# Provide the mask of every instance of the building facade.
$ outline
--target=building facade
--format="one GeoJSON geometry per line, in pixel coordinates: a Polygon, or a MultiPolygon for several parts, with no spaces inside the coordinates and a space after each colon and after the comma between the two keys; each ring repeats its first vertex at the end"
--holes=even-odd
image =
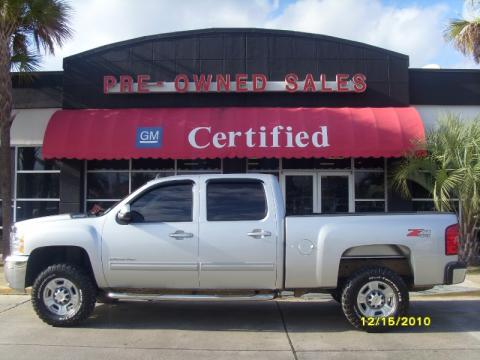
{"type": "Polygon", "coordinates": [[[442,114],[457,113],[466,119],[480,115],[480,70],[438,70],[409,68],[409,56],[360,43],[326,36],[286,31],[254,29],[207,29],[150,36],[105,46],[65,58],[62,72],[38,72],[30,80],[13,73],[14,98],[16,117],[12,130],[12,155],[15,173],[13,206],[15,221],[51,214],[88,211],[96,205],[105,209],[149,180],[159,176],[196,173],[234,173],[257,172],[273,174],[280,180],[288,214],[420,211],[433,209],[433,203],[427,191],[413,186],[413,199],[405,200],[391,185],[390,176],[399,159],[434,126],[442,114]]]}

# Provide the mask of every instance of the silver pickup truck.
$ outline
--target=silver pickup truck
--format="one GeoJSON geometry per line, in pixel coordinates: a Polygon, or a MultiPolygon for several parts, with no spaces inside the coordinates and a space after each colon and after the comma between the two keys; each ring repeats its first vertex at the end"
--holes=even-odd
{"type": "Polygon", "coordinates": [[[59,215],[18,222],[11,228],[11,254],[5,264],[6,279],[12,288],[21,289],[32,286],[32,301],[34,309],[42,320],[53,326],[72,326],[87,318],[94,311],[95,303],[123,300],[186,300],[209,301],[240,300],[268,300],[277,298],[285,291],[292,291],[295,296],[313,292],[328,292],[340,303],[347,318],[354,327],[364,328],[364,318],[398,317],[406,314],[409,301],[409,290],[429,288],[437,284],[452,284],[464,281],[466,270],[457,255],[458,225],[454,214],[405,214],[285,216],[284,202],[279,184],[274,176],[254,174],[177,176],[151,181],[99,216],[73,215],[59,215]]]}

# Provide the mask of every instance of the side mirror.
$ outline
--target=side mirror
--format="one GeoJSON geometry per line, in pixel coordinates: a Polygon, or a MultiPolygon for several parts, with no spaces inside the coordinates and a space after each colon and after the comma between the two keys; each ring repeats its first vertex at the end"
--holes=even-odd
{"type": "Polygon", "coordinates": [[[132,221],[132,217],[130,205],[128,204],[127,204],[123,206],[117,214],[116,218],[119,223],[124,225],[129,223],[132,221]]]}

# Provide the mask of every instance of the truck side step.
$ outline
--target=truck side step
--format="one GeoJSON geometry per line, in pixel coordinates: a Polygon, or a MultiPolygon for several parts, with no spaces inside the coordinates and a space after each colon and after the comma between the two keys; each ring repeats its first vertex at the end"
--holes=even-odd
{"type": "Polygon", "coordinates": [[[277,295],[276,293],[245,295],[218,295],[196,294],[192,295],[188,294],[146,294],[124,293],[119,293],[111,292],[107,294],[109,298],[120,300],[137,301],[265,301],[274,299],[277,295]]]}

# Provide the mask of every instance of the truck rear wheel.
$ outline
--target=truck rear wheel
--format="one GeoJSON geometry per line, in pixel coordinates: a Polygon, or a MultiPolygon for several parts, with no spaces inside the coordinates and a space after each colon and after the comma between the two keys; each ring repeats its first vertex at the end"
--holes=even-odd
{"type": "Polygon", "coordinates": [[[400,316],[404,316],[407,312],[409,303],[409,296],[407,287],[402,278],[389,269],[380,267],[375,267],[362,270],[352,276],[346,283],[343,289],[341,301],[343,311],[347,319],[354,327],[371,332],[386,331],[392,323],[388,321],[388,318],[396,318],[400,316]]]}
{"type": "Polygon", "coordinates": [[[65,326],[73,326],[88,318],[95,308],[96,292],[92,279],[80,268],[69,264],[57,264],[48,267],[37,277],[32,287],[32,303],[35,311],[40,318],[47,324],[60,327],[65,326]]]}

